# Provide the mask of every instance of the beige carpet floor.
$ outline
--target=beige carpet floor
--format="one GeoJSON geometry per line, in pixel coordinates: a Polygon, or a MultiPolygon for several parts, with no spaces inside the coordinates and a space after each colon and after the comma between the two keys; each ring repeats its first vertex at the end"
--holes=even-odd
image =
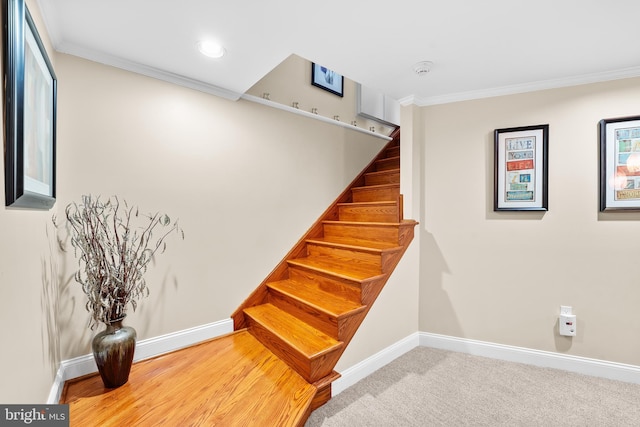
{"type": "Polygon", "coordinates": [[[548,368],[544,368],[422,347],[417,347],[336,396],[312,413],[305,427],[326,427],[459,426],[572,426],[615,427],[640,426],[640,385],[592,377],[548,368]]]}

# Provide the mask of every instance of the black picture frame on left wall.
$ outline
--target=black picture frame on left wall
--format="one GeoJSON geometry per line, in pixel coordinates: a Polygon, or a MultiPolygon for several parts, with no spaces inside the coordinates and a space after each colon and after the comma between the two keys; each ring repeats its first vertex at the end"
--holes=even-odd
{"type": "Polygon", "coordinates": [[[23,0],[3,0],[3,34],[4,46],[3,63],[5,86],[4,94],[5,110],[4,124],[5,140],[5,205],[11,207],[38,209],[49,209],[54,205],[56,196],[56,121],[57,99],[57,79],[52,65],[30,13],[23,0]]]}

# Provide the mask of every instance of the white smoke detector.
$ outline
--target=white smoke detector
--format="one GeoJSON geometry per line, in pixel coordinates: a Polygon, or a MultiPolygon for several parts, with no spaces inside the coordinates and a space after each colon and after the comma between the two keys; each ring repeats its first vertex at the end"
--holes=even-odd
{"type": "Polygon", "coordinates": [[[417,63],[412,67],[415,73],[420,76],[424,76],[430,72],[433,65],[433,62],[429,61],[422,61],[417,63]]]}

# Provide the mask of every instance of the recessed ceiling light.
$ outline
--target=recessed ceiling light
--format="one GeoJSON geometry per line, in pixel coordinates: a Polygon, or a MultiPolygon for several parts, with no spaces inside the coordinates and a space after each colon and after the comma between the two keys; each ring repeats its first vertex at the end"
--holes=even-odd
{"type": "Polygon", "coordinates": [[[218,58],[222,57],[225,53],[225,49],[219,43],[212,41],[201,41],[197,43],[198,50],[204,55],[213,58],[218,58]]]}

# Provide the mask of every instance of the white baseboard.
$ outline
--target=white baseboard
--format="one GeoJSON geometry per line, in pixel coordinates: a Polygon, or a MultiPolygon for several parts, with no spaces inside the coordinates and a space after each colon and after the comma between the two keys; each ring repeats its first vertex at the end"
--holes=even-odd
{"type": "Polygon", "coordinates": [[[631,365],[558,353],[505,345],[448,336],[422,332],[419,335],[420,346],[424,346],[491,358],[543,367],[553,368],[587,375],[632,383],[640,384],[640,366],[631,365]]]}
{"type": "MultiPolygon", "coordinates": [[[[341,372],[341,377],[332,383],[332,395],[334,396],[416,347],[421,346],[435,348],[502,360],[558,369],[598,377],[640,384],[640,366],[631,365],[506,345],[423,332],[416,332],[351,367],[341,372]]],[[[234,322],[230,319],[221,321],[140,341],[136,346],[135,361],[147,359],[232,332],[234,322]]],[[[47,403],[52,404],[59,402],[65,381],[85,375],[98,372],[92,355],[86,355],[62,362],[59,368],[48,398],[47,403]]]]}
{"type": "Polygon", "coordinates": [[[640,366],[624,364],[557,353],[454,337],[423,332],[417,332],[349,368],[341,372],[341,377],[332,384],[332,396],[336,395],[417,346],[429,347],[458,352],[501,360],[563,370],[598,377],[638,384],[640,384],[640,366]]]}
{"type": "MultiPolygon", "coordinates": [[[[150,358],[186,347],[210,339],[229,333],[233,331],[233,319],[227,319],[220,321],[140,341],[136,343],[134,362],[150,358]]],[[[54,404],[59,402],[65,381],[85,375],[97,372],[97,368],[93,356],[89,354],[61,362],[48,398],[47,403],[54,404]]]]}
{"type": "Polygon", "coordinates": [[[419,333],[414,333],[351,367],[341,372],[341,377],[332,383],[332,396],[334,396],[396,359],[419,345],[419,333]]]}

